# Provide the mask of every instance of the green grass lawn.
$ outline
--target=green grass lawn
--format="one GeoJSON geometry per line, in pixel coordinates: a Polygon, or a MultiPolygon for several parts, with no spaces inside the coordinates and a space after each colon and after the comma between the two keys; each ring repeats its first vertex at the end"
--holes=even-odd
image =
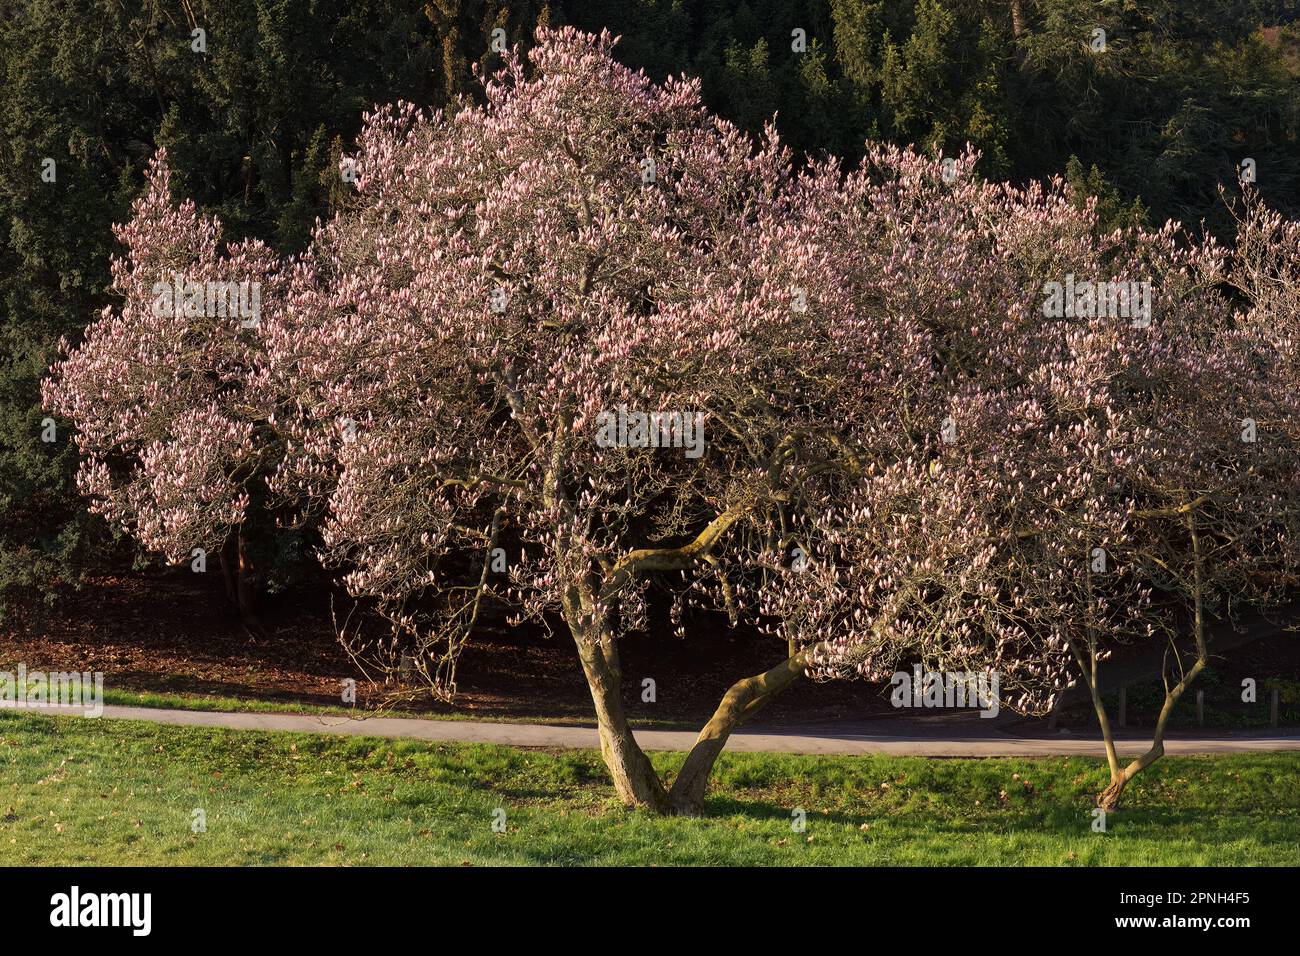
{"type": "MultiPolygon", "coordinates": [[[[1163,758],[1128,789],[1128,809],[1109,817],[1107,833],[1092,832],[1090,798],[1104,780],[1100,761],[1074,758],[976,760],[728,754],[720,762],[708,818],[693,821],[626,811],[615,804],[597,753],[583,751],[547,752],[488,746],[173,727],[136,722],[0,713],[0,864],[677,864],[1296,865],[1300,860],[1300,759],[1295,753],[1163,758]],[[206,833],[191,832],[192,810],[206,813],[206,833]],[[793,832],[792,812],[806,811],[806,831],[793,832]],[[505,812],[505,833],[493,832],[497,808],[505,812]]],[[[676,767],[681,754],[655,754],[660,769],[676,767]]]]}

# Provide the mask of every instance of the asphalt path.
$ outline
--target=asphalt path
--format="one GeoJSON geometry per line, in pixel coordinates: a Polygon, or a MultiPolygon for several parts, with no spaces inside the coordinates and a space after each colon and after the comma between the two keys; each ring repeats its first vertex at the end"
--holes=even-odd
{"type": "MultiPolygon", "coordinates": [[[[1079,755],[1096,756],[1104,754],[1099,736],[1044,731],[1040,725],[1012,725],[973,718],[932,720],[901,718],[841,721],[774,727],[743,728],[728,739],[729,751],[837,755],[884,754],[936,757],[986,757],[1079,755]]],[[[124,719],[180,726],[330,734],[552,748],[598,749],[597,731],[591,727],[462,720],[208,711],[105,705],[100,719],[124,719]]],[[[1166,736],[1166,754],[1300,751],[1300,734],[1274,731],[1206,734],[1186,731],[1166,736]]],[[[688,751],[696,738],[693,732],[642,728],[634,733],[643,750],[688,751]]],[[[4,708],[61,716],[84,716],[78,708],[7,704],[4,708]]],[[[1142,753],[1150,742],[1135,731],[1119,736],[1118,747],[1124,755],[1142,753]]]]}

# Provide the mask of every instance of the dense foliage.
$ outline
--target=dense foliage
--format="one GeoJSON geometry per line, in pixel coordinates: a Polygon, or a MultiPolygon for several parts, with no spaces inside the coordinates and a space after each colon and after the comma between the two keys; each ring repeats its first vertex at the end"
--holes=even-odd
{"type": "MultiPolygon", "coordinates": [[[[1281,0],[1101,4],[1078,0],[755,0],[743,4],[689,0],[433,0],[313,0],[199,0],[176,8],[149,0],[29,0],[0,17],[0,130],[0,410],[0,615],[45,605],[90,565],[124,553],[71,493],[76,459],[64,421],[48,443],[37,383],[61,335],[75,337],[111,299],[112,223],[125,221],[151,155],[166,146],[177,190],[222,220],[228,239],[259,238],[282,255],[304,249],[315,218],[328,216],[343,195],[336,159],[352,145],[365,109],[401,98],[438,109],[462,92],[476,95],[471,67],[502,62],[492,42],[530,44],[535,23],[567,24],[624,35],[616,55],[658,79],[684,72],[701,78],[704,102],[754,135],[771,116],[795,154],[829,152],[858,159],[867,137],[956,154],[967,141],[980,149],[982,174],[1020,181],[1064,172],[1083,194],[1097,195],[1102,227],[1175,217],[1192,226],[1204,219],[1225,236],[1231,225],[1215,190],[1224,181],[1233,189],[1239,161],[1255,159],[1260,192],[1274,208],[1294,212],[1300,180],[1296,4],[1281,0]],[[1099,55],[1087,48],[1095,26],[1106,29],[1109,48],[1099,55]],[[205,53],[194,50],[194,29],[203,28],[205,53]],[[805,31],[806,48],[792,49],[795,29],[805,31]],[[46,158],[54,160],[54,182],[44,180],[46,158]]],[[[292,535],[259,539],[259,565],[273,574],[291,570],[301,542],[292,535]]]]}

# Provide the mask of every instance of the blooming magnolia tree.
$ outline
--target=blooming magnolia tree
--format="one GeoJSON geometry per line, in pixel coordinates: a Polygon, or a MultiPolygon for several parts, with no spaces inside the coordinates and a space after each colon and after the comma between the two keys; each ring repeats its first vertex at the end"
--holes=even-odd
{"type": "Polygon", "coordinates": [[[1274,595],[1264,571],[1289,565],[1294,446],[1288,429],[1257,424],[1293,421],[1291,398],[1274,373],[1277,349],[1247,328],[1218,291],[1224,256],[1212,247],[1185,249],[1173,230],[1099,237],[1093,211],[1075,209],[1060,183],[1019,189],[975,181],[971,155],[945,166],[904,151],[879,149],[853,174],[825,162],[797,172],[771,135],[756,154],[731,126],[706,115],[693,83],[654,84],[614,63],[609,40],[556,31],[487,84],[486,104],[442,119],[403,105],[371,116],[350,167],[358,174],[355,206],[323,228],[295,277],[294,304],[272,341],[272,367],[299,396],[301,449],[282,477],[287,486],[327,501],[327,554],[349,570],[349,586],[390,606],[414,633],[431,626],[411,610],[432,589],[451,602],[434,627],[471,625],[484,596],[507,598],[542,623],[557,615],[572,634],[593,694],[605,759],[627,803],[697,813],[712,765],[732,729],[803,674],[885,677],[904,662],[998,672],[1015,708],[1042,711],[1082,667],[1105,730],[1114,792],[1160,752],[1168,706],[1150,755],[1121,769],[1096,682],[1096,665],[1117,641],[1166,637],[1193,623],[1197,660],[1170,689],[1169,707],[1205,663],[1203,610],[1274,595]],[[622,708],[618,636],[646,625],[648,587],[669,588],[675,619],[690,605],[717,607],[783,637],[786,653],[774,669],[733,686],[668,790],[636,744],[622,708]],[[467,553],[480,555],[476,574],[447,577],[467,553]],[[509,568],[495,576],[490,555],[500,546],[509,568]]]}
{"type": "Polygon", "coordinates": [[[134,204],[132,221],[114,231],[128,252],[112,264],[113,290],[122,300],[88,328],[84,341],[56,364],[44,387],[47,408],[77,423],[77,442],[84,458],[78,477],[95,510],[171,561],[205,561],[205,553],[219,553],[232,591],[252,628],[257,628],[245,575],[246,549],[240,531],[248,518],[252,496],[274,465],[275,446],[266,427],[267,411],[256,383],[264,352],[260,340],[260,316],[278,298],[281,264],[270,250],[256,240],[222,248],[220,223],[199,213],[193,203],[172,204],[166,153],[161,150],[148,169],[146,193],[134,204]]]}
{"type": "MultiPolygon", "coordinates": [[[[558,616],[571,632],[595,701],[604,756],[626,801],[666,809],[668,795],[632,735],[622,705],[618,636],[645,621],[651,576],[684,571],[677,607],[693,592],[728,593],[724,549],[747,555],[778,543],[772,517],[792,494],[785,473],[804,431],[832,434],[806,400],[830,383],[847,381],[806,337],[815,304],[795,303],[794,286],[825,288],[814,248],[801,260],[802,226],[781,234],[803,192],[774,143],[756,155],[739,131],[706,115],[694,84],[671,82],[661,89],[612,61],[611,39],[544,32],[528,78],[517,60],[487,86],[487,104],[443,120],[403,106],[372,116],[358,146],[356,207],[325,227],[297,273],[284,328],[270,331],[273,369],[302,397],[301,448],[282,475],[285,489],[328,496],[327,556],[349,568],[349,587],[403,613],[429,591],[446,587],[445,571],[477,553],[482,564],[437,623],[472,621],[484,593],[512,599],[524,615],[546,623],[558,616]],[[677,444],[704,428],[705,449],[639,447],[639,413],[675,413],[677,444]],[[632,411],[632,429],[619,430],[602,417],[623,405],[632,411]],[[507,570],[494,577],[489,556],[500,543],[509,546],[507,570]]],[[[825,335],[847,339],[854,330],[817,319],[825,335]]],[[[798,456],[813,462],[820,446],[798,456]]]]}
{"type": "MultiPolygon", "coordinates": [[[[1262,294],[1245,310],[1219,291],[1241,271],[1217,247],[1189,244],[1172,229],[1100,236],[1092,208],[1075,208],[1061,182],[1018,188],[976,180],[972,155],[942,164],[903,150],[875,148],[858,171],[821,161],[796,170],[770,131],[757,149],[732,126],[707,114],[694,82],[656,84],[614,62],[611,37],[541,30],[537,48],[485,82],[486,100],[443,117],[402,104],[369,115],[355,155],[344,160],[356,196],[274,280],[275,300],[235,381],[166,406],[150,432],[125,410],[100,411],[93,402],[134,348],[129,331],[93,338],[61,368],[52,394],[75,419],[90,418],[92,491],[117,489],[98,462],[121,447],[173,449],[170,483],[223,503],[226,528],[239,522],[244,462],[264,426],[283,452],[271,489],[322,515],[323,553],[355,594],[375,600],[444,691],[455,683],[451,662],[489,599],[571,634],[594,700],[603,756],[624,802],[661,811],[700,812],[713,765],[732,731],[799,678],[888,677],[902,666],[998,674],[1010,707],[1040,713],[1075,679],[1089,684],[1110,757],[1111,783],[1101,802],[1114,807],[1127,780],[1159,755],[1170,708],[1207,662],[1206,616],[1277,601],[1295,569],[1297,447],[1293,344],[1275,328],[1276,299],[1262,294]],[[711,608],[781,639],[775,666],[731,687],[668,787],[636,743],[623,708],[619,636],[649,627],[653,588],[668,591],[672,623],[682,629],[692,609],[711,608]],[[1149,754],[1121,767],[1102,702],[1097,663],[1125,640],[1169,640],[1179,663],[1149,754]],[[222,413],[213,434],[244,436],[205,471],[173,422],[210,405],[222,413]],[[220,473],[224,497],[197,476],[220,473]]],[[[163,452],[147,452],[129,481],[150,481],[163,452]]]]}

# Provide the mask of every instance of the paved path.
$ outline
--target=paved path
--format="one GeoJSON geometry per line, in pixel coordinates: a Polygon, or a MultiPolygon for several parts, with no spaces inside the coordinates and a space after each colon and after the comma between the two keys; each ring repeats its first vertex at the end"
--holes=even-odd
{"type": "MultiPolygon", "coordinates": [[[[1017,736],[968,721],[958,724],[920,724],[894,719],[843,722],[775,728],[751,728],[732,735],[726,745],[729,751],[840,755],[879,754],[944,757],[1103,755],[1101,740],[1078,736],[1017,736]]],[[[242,712],[235,713],[105,705],[103,718],[138,720],[172,725],[319,733],[543,747],[595,749],[600,746],[595,728],[477,721],[379,717],[361,718],[242,712]]],[[[1266,735],[1245,732],[1215,736],[1176,736],[1166,740],[1166,754],[1286,751],[1300,751],[1300,736],[1271,732],[1266,735]]],[[[696,736],[691,731],[637,730],[634,735],[645,750],[688,751],[696,736]]],[[[1128,755],[1144,751],[1150,742],[1137,735],[1120,739],[1120,751],[1128,755]]],[[[78,716],[80,711],[57,707],[23,706],[23,711],[78,716]]]]}

